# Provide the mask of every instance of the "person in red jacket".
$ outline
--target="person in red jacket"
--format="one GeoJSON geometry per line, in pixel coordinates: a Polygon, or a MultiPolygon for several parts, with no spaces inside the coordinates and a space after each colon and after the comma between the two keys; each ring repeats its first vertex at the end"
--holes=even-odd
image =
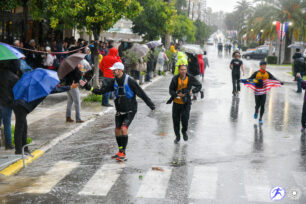
{"type": "Polygon", "coordinates": [[[202,77],[202,82],[204,78],[204,64],[203,55],[202,54],[198,54],[197,56],[199,65],[200,73],[200,74],[202,77]]]}
{"type": "MultiPolygon", "coordinates": [[[[99,66],[103,74],[104,79],[105,78],[109,78],[113,79],[114,78],[113,71],[109,69],[117,62],[122,62],[118,54],[118,49],[117,49],[113,47],[113,48],[110,49],[108,55],[103,58],[99,66]]],[[[111,107],[113,106],[110,104],[109,103],[109,99],[111,91],[106,93],[104,93],[102,97],[102,106],[111,107]]]]}

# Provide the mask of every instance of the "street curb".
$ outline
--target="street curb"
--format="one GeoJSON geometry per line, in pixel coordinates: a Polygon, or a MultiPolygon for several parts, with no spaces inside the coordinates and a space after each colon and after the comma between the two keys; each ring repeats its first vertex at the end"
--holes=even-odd
{"type": "MultiPolygon", "coordinates": [[[[20,171],[23,167],[23,160],[21,159],[16,162],[12,164],[4,169],[0,171],[0,175],[1,174],[5,176],[10,176],[15,174],[20,171]]],[[[30,154],[34,155],[32,156],[34,157],[28,156],[25,160],[25,164],[29,164],[31,163],[38,158],[42,156],[45,152],[41,150],[36,150],[30,154]]]]}
{"type": "MultiPolygon", "coordinates": [[[[96,117],[91,118],[90,120],[86,121],[76,128],[55,138],[52,140],[46,145],[45,145],[31,153],[34,156],[32,157],[29,156],[26,160],[25,158],[25,164],[29,164],[31,163],[43,155],[54,146],[65,139],[71,136],[79,131],[84,127],[86,127],[89,123],[94,122],[97,118],[97,116],[101,116],[105,114],[114,110],[116,108],[112,107],[111,108],[107,108],[107,109],[98,113],[96,117]]],[[[19,160],[9,166],[5,168],[0,171],[0,175],[7,176],[11,176],[19,172],[23,167],[23,161],[24,160],[20,159],[19,160]]],[[[159,76],[155,78],[154,78],[151,83],[148,83],[141,86],[144,89],[163,78],[165,76],[159,76]]]]}

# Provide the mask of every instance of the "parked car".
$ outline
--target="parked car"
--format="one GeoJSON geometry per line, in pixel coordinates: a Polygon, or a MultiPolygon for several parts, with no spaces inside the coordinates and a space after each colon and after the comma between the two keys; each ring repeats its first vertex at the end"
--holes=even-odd
{"type": "Polygon", "coordinates": [[[256,50],[248,52],[242,55],[243,58],[250,59],[264,59],[268,56],[269,50],[267,49],[256,49],[256,50]]]}
{"type": "Polygon", "coordinates": [[[213,39],[208,39],[207,44],[208,45],[214,45],[214,43],[213,39]]]}

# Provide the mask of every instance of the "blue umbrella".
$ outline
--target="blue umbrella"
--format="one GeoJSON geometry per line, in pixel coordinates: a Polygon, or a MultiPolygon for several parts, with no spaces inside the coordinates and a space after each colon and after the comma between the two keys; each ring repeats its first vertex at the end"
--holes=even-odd
{"type": "Polygon", "coordinates": [[[29,102],[33,101],[40,98],[44,97],[50,94],[52,90],[56,87],[56,85],[60,82],[58,77],[57,72],[40,68],[38,68],[33,71],[25,73],[21,78],[15,85],[13,89],[14,97],[15,100],[23,100],[29,102]]]}

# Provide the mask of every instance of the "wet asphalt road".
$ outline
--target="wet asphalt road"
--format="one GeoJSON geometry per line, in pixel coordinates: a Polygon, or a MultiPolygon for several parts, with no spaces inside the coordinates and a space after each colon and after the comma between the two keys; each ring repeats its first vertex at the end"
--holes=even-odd
{"type": "MultiPolygon", "coordinates": [[[[206,99],[196,101],[192,106],[188,135],[190,139],[188,142],[181,141],[178,145],[173,144],[174,136],[171,114],[172,105],[165,104],[168,98],[168,87],[171,79],[170,75],[151,85],[145,90],[157,106],[155,113],[151,113],[150,109],[138,98],[138,112],[129,130],[129,142],[127,150],[128,161],[123,164],[109,159],[117,150],[114,135],[114,112],[104,115],[71,137],[56,146],[24,170],[0,184],[0,200],[4,203],[156,203],[226,203],[234,204],[255,203],[273,203],[270,197],[270,190],[278,185],[286,190],[286,197],[278,203],[306,203],[306,138],[300,132],[300,120],[303,100],[303,96],[295,93],[295,84],[289,83],[280,88],[274,88],[267,97],[263,126],[258,126],[258,121],[253,119],[254,109],[254,94],[244,86],[239,97],[232,98],[231,74],[228,65],[231,59],[227,56],[217,56],[216,48],[208,47],[210,66],[206,71],[204,86],[206,99]],[[153,170],[156,166],[162,170],[153,170]]],[[[257,62],[244,60],[247,75],[257,69],[257,62]]]]}

